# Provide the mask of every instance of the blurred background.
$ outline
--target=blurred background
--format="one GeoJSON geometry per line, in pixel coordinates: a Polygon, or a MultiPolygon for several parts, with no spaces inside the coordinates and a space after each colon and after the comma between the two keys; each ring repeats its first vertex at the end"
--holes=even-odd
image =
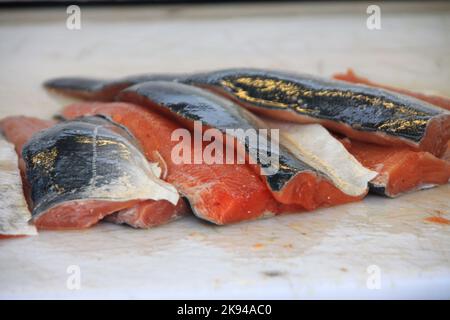
{"type": "Polygon", "coordinates": [[[350,67],[360,74],[377,81],[411,89],[450,95],[450,6],[448,2],[413,1],[389,2],[343,1],[333,2],[321,1],[315,2],[223,1],[219,3],[171,1],[134,1],[131,5],[120,1],[97,1],[93,3],[82,1],[0,1],[0,93],[3,103],[0,107],[3,114],[19,114],[25,107],[28,114],[48,116],[57,108],[56,102],[48,97],[39,85],[47,78],[65,75],[79,75],[103,77],[114,77],[145,72],[184,72],[233,67],[255,67],[279,69],[328,76],[336,72],[343,72],[350,67]],[[74,20],[75,11],[68,5],[77,3],[79,9],[78,26],[74,20]],[[374,16],[373,5],[379,8],[378,20],[374,16]],[[379,22],[378,28],[374,28],[374,22],[379,22]]]}

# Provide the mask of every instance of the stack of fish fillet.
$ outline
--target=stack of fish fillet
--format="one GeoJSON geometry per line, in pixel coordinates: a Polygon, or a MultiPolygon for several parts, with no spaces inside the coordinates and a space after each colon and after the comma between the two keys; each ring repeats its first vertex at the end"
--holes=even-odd
{"type": "Polygon", "coordinates": [[[152,74],[109,80],[70,77],[49,80],[45,84],[46,90],[80,100],[64,107],[52,121],[22,116],[10,117],[0,120],[0,190],[0,237],[6,237],[36,234],[36,229],[77,229],[88,228],[103,220],[139,228],[155,227],[191,214],[215,224],[221,225],[293,212],[308,211],[362,200],[370,192],[389,197],[448,183],[450,176],[450,99],[421,94],[377,84],[357,76],[350,70],[345,74],[337,74],[333,80],[292,73],[252,69],[229,69],[188,75],[152,74]]]}

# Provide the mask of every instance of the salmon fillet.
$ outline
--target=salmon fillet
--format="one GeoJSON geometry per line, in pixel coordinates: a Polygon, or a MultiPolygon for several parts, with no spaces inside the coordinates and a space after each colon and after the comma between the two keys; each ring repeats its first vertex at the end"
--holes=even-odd
{"type": "MultiPolygon", "coordinates": [[[[352,154],[364,165],[380,172],[380,176],[376,179],[372,181],[371,188],[373,191],[390,196],[395,196],[405,192],[447,183],[449,179],[450,141],[447,142],[446,149],[440,160],[427,152],[419,152],[400,147],[381,148],[373,145],[346,139],[348,143],[344,143],[352,154]]],[[[371,86],[383,88],[405,94],[446,109],[450,110],[450,99],[443,97],[423,94],[404,89],[398,88],[376,83],[362,77],[357,76],[352,69],[348,69],[346,73],[340,74],[336,74],[332,77],[341,80],[354,83],[359,83],[371,86]]]]}
{"type": "Polygon", "coordinates": [[[314,166],[315,161],[308,163],[287,148],[288,141],[284,135],[280,134],[280,141],[275,151],[273,149],[273,141],[263,134],[268,127],[266,123],[251,113],[228,100],[196,87],[165,81],[154,81],[137,85],[124,90],[118,95],[118,99],[138,104],[146,107],[150,110],[164,114],[184,124],[195,132],[206,134],[212,128],[217,135],[220,146],[229,146],[229,140],[234,142],[232,147],[237,153],[241,151],[249,164],[264,182],[276,200],[287,205],[294,204],[299,205],[310,211],[319,207],[336,205],[360,200],[365,196],[368,190],[364,188],[358,192],[352,194],[346,193],[334,184],[327,174],[317,166],[314,166]],[[258,139],[252,142],[233,130],[243,130],[253,132],[258,139]],[[196,121],[202,123],[202,128],[196,128],[196,121]],[[269,154],[278,156],[270,158],[269,154]]]}
{"type": "MultiPolygon", "coordinates": [[[[147,159],[151,161],[159,161],[155,156],[155,150],[161,155],[167,166],[167,175],[166,180],[176,186],[177,190],[187,199],[194,213],[201,218],[217,224],[225,224],[258,218],[265,215],[276,214],[287,211],[298,211],[298,207],[291,207],[278,204],[258,176],[246,165],[222,164],[197,164],[175,163],[172,159],[171,153],[177,142],[170,139],[175,129],[183,128],[181,125],[143,107],[127,103],[109,103],[93,102],[73,104],[65,107],[62,114],[69,119],[84,115],[92,115],[99,114],[111,117],[114,121],[123,125],[136,137],[142,146],[147,159]]],[[[202,150],[195,151],[195,145],[191,143],[191,154],[202,150]]]]}
{"type": "MultiPolygon", "coordinates": [[[[34,221],[35,225],[40,229],[81,229],[89,227],[96,223],[104,217],[120,210],[127,209],[129,219],[132,226],[133,216],[131,213],[142,218],[139,227],[145,227],[145,221],[151,221],[151,226],[155,226],[172,220],[187,212],[179,209],[175,210],[175,206],[164,200],[163,211],[170,214],[163,215],[160,209],[155,217],[151,217],[155,204],[161,202],[152,200],[144,201],[137,200],[121,202],[115,202],[95,200],[77,201],[62,204],[51,209],[44,215],[34,221]]],[[[26,168],[22,155],[23,146],[38,132],[48,128],[56,124],[57,122],[22,116],[16,116],[14,117],[8,117],[0,121],[0,128],[8,140],[14,144],[17,153],[20,159],[19,166],[22,178],[25,194],[30,210],[32,210],[33,206],[30,193],[30,186],[25,174],[26,168]]],[[[127,222],[127,219],[122,219],[123,222],[127,222]]]]}
{"type": "Polygon", "coordinates": [[[365,143],[344,138],[341,141],[351,154],[357,158],[365,167],[378,172],[379,174],[376,178],[370,181],[370,191],[391,197],[395,197],[404,193],[448,183],[450,176],[450,163],[427,152],[412,150],[406,147],[388,147],[365,143]]]}
{"type": "MultiPolygon", "coordinates": [[[[82,203],[74,203],[62,205],[50,210],[47,214],[34,222],[38,229],[47,229],[51,230],[62,229],[81,229],[89,227],[96,223],[105,216],[119,210],[135,205],[136,201],[121,203],[112,203],[105,201],[89,201],[82,203]]],[[[49,128],[55,124],[55,121],[44,120],[32,117],[22,116],[12,116],[0,120],[0,127],[7,140],[15,145],[15,149],[19,157],[19,166],[22,178],[24,188],[24,192],[30,211],[33,207],[31,197],[31,188],[26,175],[26,166],[22,156],[22,150],[24,145],[30,140],[33,135],[42,130],[49,128]]]]}

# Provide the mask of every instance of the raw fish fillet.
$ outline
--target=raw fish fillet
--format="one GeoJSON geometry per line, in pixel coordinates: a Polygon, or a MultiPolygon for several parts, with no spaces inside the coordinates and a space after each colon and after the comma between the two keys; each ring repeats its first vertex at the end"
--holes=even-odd
{"type": "Polygon", "coordinates": [[[395,197],[404,193],[432,187],[433,186],[449,183],[450,175],[450,163],[427,152],[412,150],[406,147],[389,147],[355,141],[351,141],[347,138],[342,141],[352,155],[353,154],[365,167],[378,172],[378,176],[370,182],[370,190],[375,193],[381,194],[390,197],[395,197]]]}
{"type": "MultiPolygon", "coordinates": [[[[286,212],[299,211],[300,207],[290,206],[284,206],[276,202],[260,178],[246,165],[231,164],[181,163],[175,163],[172,158],[172,149],[179,143],[171,139],[173,131],[184,127],[179,124],[167,118],[144,107],[127,103],[109,103],[94,102],[73,104],[64,108],[63,116],[69,119],[84,115],[94,115],[99,114],[111,117],[116,122],[126,127],[138,140],[141,144],[148,161],[159,161],[155,154],[156,149],[167,165],[167,173],[166,180],[175,186],[180,193],[187,199],[193,211],[198,217],[217,224],[225,224],[258,218],[286,212]]],[[[190,146],[191,154],[203,150],[203,146],[195,146],[192,142],[190,146]]]]}
{"type": "MultiPolygon", "coordinates": [[[[170,222],[190,213],[189,207],[185,205],[184,200],[180,199],[176,206],[165,200],[158,201],[150,200],[140,202],[132,207],[124,210],[124,212],[119,211],[111,215],[119,219],[115,219],[111,218],[107,220],[115,222],[127,224],[137,228],[146,228],[153,227],[170,222]]],[[[12,116],[0,120],[0,126],[8,140],[15,145],[16,151],[20,158],[19,163],[24,188],[24,192],[30,209],[33,207],[31,203],[30,188],[25,175],[25,164],[21,156],[23,145],[37,132],[52,126],[57,122],[22,116],[12,116]]],[[[50,229],[58,222],[48,221],[51,225],[44,224],[42,219],[40,227],[50,229]]],[[[100,210],[106,209],[106,205],[109,208],[111,204],[105,203],[100,210]]],[[[91,210],[85,206],[82,207],[78,206],[79,211],[83,209],[91,210]]],[[[100,206],[96,203],[96,207],[100,206]]]]}
{"type": "Polygon", "coordinates": [[[294,204],[303,206],[306,210],[312,210],[318,207],[335,205],[360,200],[367,192],[367,186],[353,194],[347,194],[337,187],[328,176],[315,165],[318,160],[310,158],[309,164],[296,156],[284,146],[282,140],[277,149],[272,150],[271,140],[264,135],[260,129],[267,129],[267,125],[248,111],[228,100],[196,87],[173,82],[161,81],[152,81],[133,86],[124,90],[118,95],[117,99],[145,106],[150,110],[164,114],[178,121],[195,130],[195,121],[201,121],[204,129],[211,128],[217,129],[220,135],[218,139],[227,144],[234,139],[245,150],[247,158],[255,160],[252,166],[261,177],[277,201],[284,204],[294,204]],[[235,131],[230,130],[249,130],[257,135],[257,140],[253,141],[247,136],[241,136],[235,131]]]}
{"type": "MultiPolygon", "coordinates": [[[[447,143],[447,147],[444,153],[441,157],[446,163],[430,154],[425,152],[413,151],[403,147],[396,147],[382,148],[369,144],[353,141],[347,139],[349,151],[355,155],[364,165],[380,172],[380,176],[371,182],[370,189],[374,192],[393,197],[409,191],[417,190],[447,183],[449,179],[450,141],[447,143]]],[[[334,78],[354,83],[359,83],[375,87],[378,87],[405,94],[446,109],[450,110],[450,99],[443,97],[423,94],[372,82],[368,79],[356,76],[352,69],[348,69],[347,74],[335,74],[334,78]]]]}
{"type": "Polygon", "coordinates": [[[37,133],[23,146],[22,154],[26,165],[27,179],[31,186],[31,196],[33,203],[32,219],[38,228],[55,229],[75,229],[89,227],[111,213],[132,207],[143,200],[166,200],[176,205],[179,195],[173,186],[159,179],[161,171],[157,164],[149,163],[141,152],[134,138],[122,127],[103,117],[87,117],[61,123],[37,133]]]}

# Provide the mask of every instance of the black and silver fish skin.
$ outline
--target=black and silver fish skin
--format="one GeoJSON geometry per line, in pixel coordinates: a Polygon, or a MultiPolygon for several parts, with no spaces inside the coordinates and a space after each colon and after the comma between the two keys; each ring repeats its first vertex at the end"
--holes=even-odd
{"type": "Polygon", "coordinates": [[[183,82],[196,85],[215,87],[236,100],[245,104],[273,110],[288,111],[303,116],[320,120],[329,120],[345,124],[356,130],[371,132],[380,132],[390,135],[405,138],[416,142],[420,142],[431,119],[446,113],[441,109],[416,99],[381,89],[360,85],[354,85],[339,81],[325,79],[313,76],[276,71],[269,71],[254,69],[231,69],[213,72],[201,73],[182,79],[183,82]]]}
{"type": "MultiPolygon", "coordinates": [[[[223,133],[228,129],[255,129],[266,128],[248,111],[239,107],[229,100],[222,98],[202,89],[180,83],[163,81],[153,81],[130,87],[119,94],[118,100],[131,102],[135,101],[136,95],[150,102],[152,107],[158,108],[162,111],[168,111],[178,119],[193,121],[201,121],[203,125],[217,129],[223,133]]],[[[279,162],[276,174],[268,174],[264,177],[272,191],[281,191],[290,180],[300,173],[309,172],[316,174],[322,174],[296,157],[282,145],[279,145],[279,162]]],[[[263,150],[248,143],[248,140],[240,141],[245,147],[247,153],[251,155],[259,155],[255,159],[263,171],[270,169],[270,159],[264,157],[271,152],[271,141],[259,134],[258,139],[265,139],[268,147],[263,150]]]]}
{"type": "Polygon", "coordinates": [[[134,199],[140,199],[146,192],[140,193],[140,188],[145,189],[146,183],[143,179],[149,171],[147,167],[148,163],[130,134],[122,127],[103,117],[85,117],[70,121],[60,123],[46,130],[37,133],[24,147],[22,153],[26,166],[27,178],[31,186],[31,195],[34,206],[32,214],[34,219],[49,209],[61,203],[74,200],[95,199],[117,201],[124,201],[134,199]]]}

